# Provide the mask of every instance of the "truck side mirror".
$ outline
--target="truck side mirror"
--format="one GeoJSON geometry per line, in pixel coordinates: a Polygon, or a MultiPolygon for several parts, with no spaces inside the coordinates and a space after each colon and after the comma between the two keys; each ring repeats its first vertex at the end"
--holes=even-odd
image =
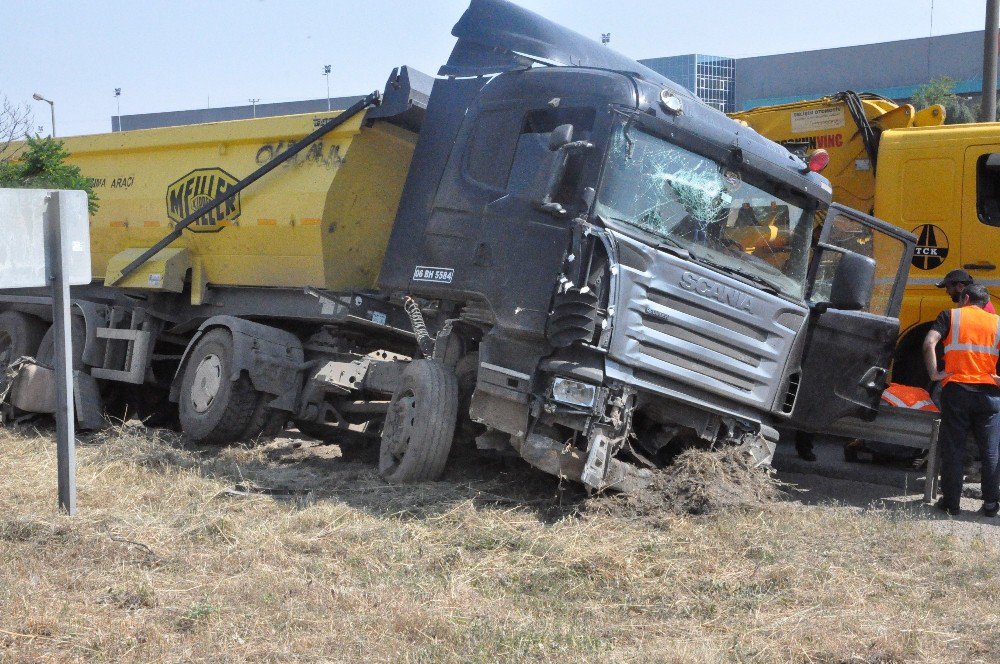
{"type": "Polygon", "coordinates": [[[875,279],[876,263],[874,259],[849,251],[844,251],[841,255],[834,274],[830,292],[830,308],[842,310],[865,310],[869,305],[875,279]]]}

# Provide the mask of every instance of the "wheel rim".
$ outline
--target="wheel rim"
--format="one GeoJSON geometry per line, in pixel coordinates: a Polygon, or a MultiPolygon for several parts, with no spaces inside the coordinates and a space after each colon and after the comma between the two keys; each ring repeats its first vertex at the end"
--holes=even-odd
{"type": "Polygon", "coordinates": [[[386,419],[383,431],[383,439],[380,462],[380,470],[384,473],[392,473],[402,462],[411,441],[413,429],[416,423],[417,401],[413,392],[408,390],[399,397],[392,405],[386,415],[386,419]]]}
{"type": "Polygon", "coordinates": [[[203,358],[196,369],[194,379],[191,390],[190,399],[195,411],[199,413],[204,413],[211,407],[217,396],[222,383],[222,361],[216,354],[209,354],[203,358]]]}
{"type": "Polygon", "coordinates": [[[8,333],[0,331],[0,370],[6,369],[16,358],[11,357],[11,351],[13,347],[13,340],[8,333]]]}

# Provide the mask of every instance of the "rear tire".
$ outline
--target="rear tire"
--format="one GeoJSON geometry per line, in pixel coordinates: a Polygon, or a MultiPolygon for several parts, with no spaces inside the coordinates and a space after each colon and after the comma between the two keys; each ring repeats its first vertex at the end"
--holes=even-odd
{"type": "Polygon", "coordinates": [[[189,356],[183,375],[179,403],[179,417],[183,432],[196,442],[221,444],[239,441],[251,427],[263,427],[257,410],[262,397],[267,398],[254,389],[248,376],[240,375],[235,381],[231,381],[234,365],[232,336],[227,329],[217,328],[209,331],[199,340],[189,356]]]}
{"type": "MultiPolygon", "coordinates": [[[[45,334],[46,328],[46,323],[40,319],[18,311],[5,311],[0,314],[0,393],[7,388],[7,369],[15,362],[22,357],[33,357],[37,359],[39,346],[45,334]]],[[[16,409],[11,405],[7,406],[0,404],[0,408],[5,415],[18,416],[23,412],[16,409]]]]}
{"type": "Polygon", "coordinates": [[[18,311],[5,311],[0,314],[0,376],[13,363],[23,356],[37,357],[37,352],[45,334],[46,328],[45,322],[33,316],[18,311]]]}
{"type": "Polygon", "coordinates": [[[444,471],[454,436],[459,400],[457,378],[447,367],[432,360],[415,360],[403,371],[400,383],[393,396],[385,421],[380,449],[379,472],[388,481],[393,483],[431,481],[438,479],[444,471]]]}
{"type": "MultiPolygon", "coordinates": [[[[83,353],[86,342],[86,326],[84,320],[79,316],[73,315],[70,320],[70,330],[72,349],[72,370],[77,371],[84,369],[83,353]]],[[[41,340],[37,350],[36,358],[39,364],[54,369],[54,326],[50,325],[41,340]]]]}

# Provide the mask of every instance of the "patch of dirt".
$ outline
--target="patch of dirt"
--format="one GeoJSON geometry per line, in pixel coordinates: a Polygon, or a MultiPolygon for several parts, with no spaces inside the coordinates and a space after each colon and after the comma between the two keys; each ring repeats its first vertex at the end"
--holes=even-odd
{"type": "Polygon", "coordinates": [[[637,519],[657,524],[673,515],[702,515],[736,507],[761,505],[779,500],[785,495],[782,483],[766,470],[752,467],[749,455],[734,446],[713,450],[690,449],[680,454],[671,466],[655,472],[653,482],[644,490],[630,494],[602,494],[587,501],[583,512],[604,514],[620,518],[637,519]]]}

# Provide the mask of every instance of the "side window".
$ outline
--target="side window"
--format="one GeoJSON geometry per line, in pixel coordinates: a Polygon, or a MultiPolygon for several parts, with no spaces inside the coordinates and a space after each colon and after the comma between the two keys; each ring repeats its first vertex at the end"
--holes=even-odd
{"type": "MultiPolygon", "coordinates": [[[[826,231],[825,244],[858,254],[875,260],[875,279],[867,312],[882,316],[896,315],[898,310],[897,277],[901,269],[903,259],[906,254],[906,245],[898,239],[842,214],[836,214],[826,231]]],[[[842,254],[835,251],[820,248],[818,263],[809,300],[813,303],[828,301],[831,293],[833,282],[842,254]]]]}
{"type": "Polygon", "coordinates": [[[976,179],[976,203],[979,220],[988,226],[1000,227],[1000,153],[984,154],[977,160],[976,179]]]}
{"type": "MultiPolygon", "coordinates": [[[[590,138],[593,128],[596,113],[593,108],[573,107],[557,107],[527,112],[525,116],[518,139],[507,188],[509,193],[519,193],[530,192],[535,189],[540,165],[544,163],[546,156],[549,152],[548,143],[551,132],[558,126],[571,123],[574,127],[574,140],[586,140],[590,138]]],[[[579,153],[571,156],[567,165],[562,194],[573,191],[578,181],[585,154],[579,153]]]]}
{"type": "Polygon", "coordinates": [[[520,128],[520,109],[501,108],[483,110],[475,118],[476,125],[469,142],[465,170],[468,177],[493,189],[505,190],[514,150],[520,128]]]}

